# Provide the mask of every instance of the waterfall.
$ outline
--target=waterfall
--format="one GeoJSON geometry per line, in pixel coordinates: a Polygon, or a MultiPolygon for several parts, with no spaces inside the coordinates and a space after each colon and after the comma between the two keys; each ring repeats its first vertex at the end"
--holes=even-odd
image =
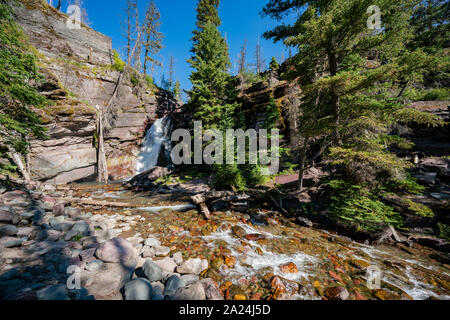
{"type": "Polygon", "coordinates": [[[170,116],[169,116],[156,120],[152,127],[148,130],[142,145],[137,161],[136,174],[142,173],[157,166],[159,158],[163,147],[164,149],[166,161],[171,162],[170,155],[172,148],[171,142],[172,124],[170,116]]]}

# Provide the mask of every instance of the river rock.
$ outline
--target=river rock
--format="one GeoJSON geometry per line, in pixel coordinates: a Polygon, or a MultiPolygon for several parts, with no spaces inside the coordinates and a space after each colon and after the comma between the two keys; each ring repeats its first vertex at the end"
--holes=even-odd
{"type": "Polygon", "coordinates": [[[5,210],[1,209],[3,210],[0,210],[0,223],[12,223],[13,221],[14,216],[12,212],[5,210]]]}
{"type": "Polygon", "coordinates": [[[129,282],[125,285],[124,292],[125,300],[151,300],[152,298],[152,286],[150,282],[146,279],[141,278],[137,279],[136,279],[129,282]]]}
{"type": "Polygon", "coordinates": [[[120,290],[124,287],[125,284],[130,281],[134,272],[136,265],[136,261],[132,259],[128,261],[120,263],[104,263],[98,271],[94,272],[81,272],[81,281],[82,287],[86,288],[97,300],[104,300],[117,299],[121,298],[120,290]]]}
{"type": "Polygon", "coordinates": [[[271,281],[271,288],[273,292],[277,292],[278,294],[275,298],[278,300],[290,300],[293,295],[297,294],[300,288],[299,284],[295,282],[278,276],[274,276],[271,281]]]}
{"type": "Polygon", "coordinates": [[[97,249],[95,254],[97,258],[105,262],[119,263],[128,261],[136,256],[136,251],[132,244],[126,240],[121,238],[114,238],[101,244],[97,249]]]}
{"type": "Polygon", "coordinates": [[[18,228],[13,225],[0,225],[0,237],[9,236],[13,236],[17,234],[18,232],[18,228]]]}
{"type": "Polygon", "coordinates": [[[66,285],[60,284],[62,285],[53,285],[37,291],[37,296],[38,300],[49,300],[53,301],[58,300],[70,300],[67,289],[66,285]]]}
{"type": "Polygon", "coordinates": [[[238,226],[233,226],[232,229],[232,235],[236,237],[241,238],[245,237],[246,233],[246,232],[242,227],[238,226]]]}
{"type": "Polygon", "coordinates": [[[349,296],[349,294],[347,290],[343,287],[339,286],[335,287],[329,287],[325,289],[324,293],[326,298],[330,300],[347,300],[349,296]]]}
{"type": "Polygon", "coordinates": [[[144,246],[153,247],[157,247],[161,245],[161,243],[158,239],[152,238],[147,238],[144,243],[146,245],[144,246]]]}
{"type": "Polygon", "coordinates": [[[163,283],[159,282],[153,282],[151,283],[152,289],[152,300],[155,300],[160,301],[164,300],[164,292],[165,288],[163,283]]]}
{"type": "Polygon", "coordinates": [[[29,239],[34,230],[34,228],[30,227],[21,227],[23,228],[18,228],[17,233],[17,237],[22,238],[24,238],[29,239]]]}
{"type": "Polygon", "coordinates": [[[159,266],[162,270],[162,271],[170,273],[174,272],[177,266],[177,265],[172,258],[167,257],[161,260],[153,260],[155,264],[159,266]]]}
{"type": "Polygon", "coordinates": [[[18,291],[22,288],[24,287],[25,283],[23,280],[17,279],[11,279],[13,280],[3,281],[5,282],[0,282],[0,299],[1,299],[18,291]]]}
{"type": "Polygon", "coordinates": [[[85,269],[88,271],[96,271],[100,270],[104,263],[103,262],[103,261],[96,259],[98,260],[95,260],[86,264],[85,269]]]}
{"type": "Polygon", "coordinates": [[[144,263],[143,268],[143,270],[146,277],[151,282],[155,282],[162,281],[163,279],[163,273],[160,267],[150,260],[148,260],[144,263]]]}
{"type": "Polygon", "coordinates": [[[208,278],[209,279],[202,279],[201,282],[203,286],[207,300],[224,300],[224,298],[222,293],[219,288],[218,284],[212,279],[208,278]]]}
{"type": "Polygon", "coordinates": [[[170,248],[163,246],[158,246],[154,247],[155,251],[155,255],[158,257],[164,257],[168,256],[170,252],[170,248]]]}
{"type": "Polygon", "coordinates": [[[59,203],[55,205],[54,205],[52,209],[52,212],[55,217],[61,216],[65,216],[66,212],[65,211],[65,204],[63,203],[59,203]]]}
{"type": "Polygon", "coordinates": [[[180,266],[177,267],[177,272],[181,274],[194,274],[198,275],[199,274],[203,271],[207,269],[209,265],[207,260],[203,259],[197,259],[190,259],[186,261],[180,266]]]}
{"type": "Polygon", "coordinates": [[[176,252],[178,253],[173,254],[173,258],[174,262],[178,265],[181,265],[183,262],[183,257],[181,252],[176,252]]]}
{"type": "Polygon", "coordinates": [[[192,274],[185,274],[187,275],[182,275],[181,278],[184,281],[185,285],[188,285],[198,281],[200,281],[200,280],[199,276],[192,274]]]}
{"type": "Polygon", "coordinates": [[[80,209],[76,208],[68,207],[65,210],[66,214],[71,218],[74,219],[78,219],[82,218],[83,214],[80,209]]]}
{"type": "Polygon", "coordinates": [[[176,275],[171,275],[173,276],[169,277],[165,284],[164,296],[168,296],[172,297],[176,292],[178,289],[183,287],[186,286],[185,281],[184,283],[183,279],[176,275]]]}
{"type": "Polygon", "coordinates": [[[306,218],[299,216],[296,219],[297,223],[301,226],[311,228],[313,227],[313,222],[306,218]]]}
{"type": "Polygon", "coordinates": [[[0,247],[9,248],[13,248],[22,246],[22,244],[26,241],[24,238],[20,238],[8,237],[8,236],[0,239],[0,247]]]}
{"type": "Polygon", "coordinates": [[[152,247],[144,246],[141,251],[142,253],[142,257],[145,258],[151,258],[155,257],[155,249],[152,247]]]}
{"type": "Polygon", "coordinates": [[[171,296],[172,300],[192,300],[190,301],[206,300],[206,296],[205,291],[201,282],[199,281],[178,289],[172,297],[171,296]]]}

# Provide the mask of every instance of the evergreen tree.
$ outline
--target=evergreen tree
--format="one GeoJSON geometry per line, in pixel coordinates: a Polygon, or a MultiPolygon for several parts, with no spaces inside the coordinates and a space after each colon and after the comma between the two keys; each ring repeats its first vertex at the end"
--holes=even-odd
{"type": "Polygon", "coordinates": [[[197,29],[193,31],[194,36],[192,41],[196,42],[198,39],[198,35],[203,31],[205,26],[207,22],[211,22],[215,27],[219,27],[221,24],[221,20],[218,13],[218,8],[221,0],[199,0],[196,10],[197,14],[196,19],[196,25],[197,29]]]}
{"type": "Polygon", "coordinates": [[[270,67],[269,65],[271,71],[274,72],[278,71],[279,67],[279,65],[275,57],[272,57],[272,59],[270,63],[270,67]]]}
{"type": "Polygon", "coordinates": [[[408,142],[399,137],[390,135],[390,129],[398,122],[416,122],[439,126],[442,122],[432,115],[406,108],[397,97],[399,79],[420,79],[425,71],[436,67],[436,60],[421,50],[411,51],[405,50],[413,35],[413,29],[408,25],[416,0],[357,0],[301,1],[269,0],[262,13],[279,19],[292,10],[304,10],[294,25],[285,24],[265,33],[265,37],[276,41],[283,40],[286,44],[297,48],[298,52],[291,60],[294,70],[287,74],[288,79],[298,78],[303,89],[301,112],[302,134],[300,162],[300,176],[299,185],[301,190],[307,158],[315,158],[327,150],[332,163],[340,169],[342,182],[332,184],[341,194],[332,199],[334,211],[340,218],[367,225],[399,222],[398,217],[385,203],[382,190],[393,184],[405,186],[407,162],[396,157],[390,150],[390,146],[397,145],[410,146],[408,142]],[[372,5],[380,6],[382,14],[383,28],[376,32],[367,28],[367,9],[372,5]],[[320,152],[314,156],[310,154],[312,140],[321,136],[320,152]],[[352,194],[342,192],[351,189],[352,194]]]}
{"type": "Polygon", "coordinates": [[[213,22],[218,15],[216,6],[211,6],[211,1],[205,1],[201,0],[198,5],[197,12],[207,12],[212,18],[212,22],[200,14],[201,20],[196,22],[199,29],[194,40],[194,44],[192,50],[193,55],[188,61],[191,66],[194,70],[189,78],[194,88],[189,92],[190,98],[190,104],[194,109],[195,119],[203,121],[204,129],[215,128],[220,128],[224,129],[233,127],[232,115],[236,106],[234,102],[234,88],[229,70],[231,64],[228,53],[228,47],[224,39],[217,28],[218,26],[213,22]],[[206,24],[198,24],[202,21],[206,21],[206,24]],[[204,5],[207,9],[202,9],[204,5]]]}
{"type": "Polygon", "coordinates": [[[19,169],[27,180],[26,173],[23,169],[22,161],[19,155],[25,155],[29,149],[29,139],[34,138],[46,138],[45,129],[41,124],[40,118],[35,112],[35,107],[40,108],[44,107],[48,102],[31,83],[39,84],[42,79],[39,73],[36,56],[26,42],[26,37],[23,32],[13,19],[13,12],[7,1],[0,1],[0,67],[2,71],[0,77],[0,158],[13,160],[15,167],[4,160],[0,164],[0,172],[10,172],[19,169]]]}

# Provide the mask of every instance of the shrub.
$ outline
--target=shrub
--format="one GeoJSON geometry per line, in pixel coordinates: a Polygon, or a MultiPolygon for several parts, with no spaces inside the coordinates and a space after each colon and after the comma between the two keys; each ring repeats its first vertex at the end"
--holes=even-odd
{"type": "Polygon", "coordinates": [[[112,66],[113,69],[120,72],[123,72],[125,67],[126,63],[121,60],[119,53],[115,50],[113,50],[113,55],[114,63],[112,66]]]}

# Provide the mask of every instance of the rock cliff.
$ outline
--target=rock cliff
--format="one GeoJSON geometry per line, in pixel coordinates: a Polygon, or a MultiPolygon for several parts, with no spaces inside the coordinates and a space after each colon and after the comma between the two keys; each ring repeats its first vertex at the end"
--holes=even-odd
{"type": "Polygon", "coordinates": [[[40,59],[39,66],[44,77],[44,82],[37,84],[39,91],[51,101],[51,105],[43,109],[35,110],[41,117],[48,131],[49,140],[31,140],[31,172],[34,179],[55,183],[66,183],[94,178],[96,170],[97,157],[96,150],[96,106],[98,105],[104,115],[105,129],[105,148],[109,174],[112,180],[119,180],[134,176],[136,161],[146,129],[159,117],[179,109],[181,102],[173,100],[168,93],[149,84],[135,72],[125,72],[122,80],[117,87],[120,72],[115,67],[111,39],[104,35],[84,25],[79,29],[71,29],[67,27],[67,16],[40,0],[22,0],[20,6],[15,6],[16,20],[23,29],[31,45],[35,48],[40,59]],[[116,89],[117,93],[114,99],[110,101],[116,89]]]}

